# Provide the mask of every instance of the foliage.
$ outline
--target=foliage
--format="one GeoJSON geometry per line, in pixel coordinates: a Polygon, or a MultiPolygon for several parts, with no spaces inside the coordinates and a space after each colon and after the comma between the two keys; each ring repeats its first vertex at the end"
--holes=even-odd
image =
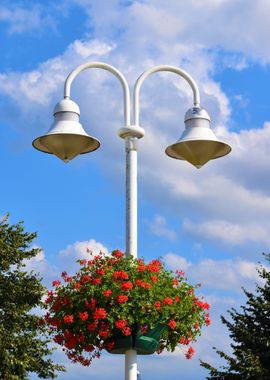
{"type": "Polygon", "coordinates": [[[45,327],[38,324],[41,318],[30,312],[32,308],[42,305],[41,299],[45,292],[45,290],[41,283],[41,279],[31,272],[23,270],[25,259],[29,259],[36,256],[41,250],[37,248],[30,248],[31,243],[37,234],[24,232],[24,228],[22,223],[11,225],[8,224],[7,216],[0,221],[0,364],[0,378],[4,380],[17,380],[28,379],[29,372],[37,373],[40,378],[56,378],[55,371],[63,368],[56,365],[47,357],[51,352],[47,345],[49,341],[41,338],[40,334],[45,334],[45,327]]]}
{"type": "MultiPolygon", "coordinates": [[[[259,266],[258,271],[260,277],[265,281],[263,286],[257,285],[255,295],[245,290],[244,290],[247,300],[246,305],[241,307],[243,311],[239,312],[234,309],[229,311],[232,321],[230,322],[221,316],[222,323],[226,325],[234,342],[231,346],[233,350],[233,358],[222,351],[217,350],[218,355],[228,363],[219,369],[217,369],[204,362],[200,362],[202,366],[210,371],[210,375],[206,379],[217,380],[266,380],[270,379],[270,272],[262,266],[259,266]]],[[[270,261],[270,254],[265,255],[268,262],[270,261]]]]}
{"type": "MultiPolygon", "coordinates": [[[[79,362],[84,365],[89,365],[94,357],[99,357],[103,349],[112,349],[114,344],[114,335],[120,332],[125,336],[129,336],[132,332],[132,325],[139,324],[142,335],[156,326],[157,322],[167,326],[161,337],[160,344],[158,351],[160,354],[165,348],[172,352],[179,343],[186,345],[195,340],[203,324],[211,324],[207,310],[210,305],[194,296],[194,287],[186,282],[183,271],[172,272],[166,269],[161,261],[154,260],[147,264],[143,260],[125,256],[118,250],[114,250],[111,256],[99,255],[90,260],[79,260],[81,267],[76,276],[68,276],[66,272],[61,273],[65,283],[58,280],[54,281],[55,291],[49,291],[46,303],[49,310],[45,318],[46,322],[50,325],[54,340],[61,345],[68,356],[74,362],[79,362]]],[[[185,356],[190,360],[195,350],[190,346],[185,356]]]]}

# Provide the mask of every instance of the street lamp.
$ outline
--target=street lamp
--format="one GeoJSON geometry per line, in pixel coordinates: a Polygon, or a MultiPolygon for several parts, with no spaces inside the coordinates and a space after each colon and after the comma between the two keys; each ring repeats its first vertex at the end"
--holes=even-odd
{"type": "MultiPolygon", "coordinates": [[[[90,62],[79,66],[67,76],[64,88],[64,98],[56,106],[54,110],[54,122],[47,134],[37,138],[32,142],[35,148],[46,153],[54,154],[65,162],[70,161],[78,155],[88,153],[99,148],[101,142],[86,133],[79,121],[80,113],[78,105],[70,99],[70,90],[71,84],[78,74],[87,69],[96,68],[107,70],[116,76],[122,85],[124,97],[124,127],[118,131],[119,136],[125,140],[126,155],[126,255],[137,257],[137,141],[145,135],[144,129],[139,126],[139,97],[140,89],[145,79],[151,74],[162,71],[168,71],[178,74],[188,82],[193,92],[193,107],[186,112],[185,119],[185,130],[179,140],[165,149],[166,154],[171,157],[189,162],[197,168],[201,167],[210,160],[218,158],[227,154],[231,151],[231,147],[226,143],[219,140],[210,128],[210,118],[208,114],[200,105],[200,96],[198,88],[194,80],[188,73],[181,69],[173,66],[163,65],[156,66],[146,71],[137,79],[134,89],[133,107],[134,111],[134,124],[130,123],[130,93],[126,79],[117,69],[110,65],[100,62],[90,62]]],[[[137,353],[132,348],[125,353],[125,380],[137,380],[137,353]]]]}

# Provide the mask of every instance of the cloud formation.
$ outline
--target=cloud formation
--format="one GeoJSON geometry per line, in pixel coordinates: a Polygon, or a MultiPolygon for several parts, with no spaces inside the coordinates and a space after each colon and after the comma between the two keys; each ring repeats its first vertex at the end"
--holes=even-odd
{"type": "MultiPolygon", "coordinates": [[[[199,282],[213,291],[217,289],[224,290],[231,292],[242,293],[241,287],[254,288],[256,282],[262,282],[257,272],[257,263],[239,258],[223,260],[204,259],[195,263],[190,262],[184,257],[182,257],[173,253],[169,253],[164,256],[166,264],[173,269],[181,269],[187,272],[188,278],[190,278],[194,283],[199,282]]],[[[213,301],[216,302],[220,299],[214,298],[213,301]]]]}
{"type": "Polygon", "coordinates": [[[43,31],[46,27],[52,28],[56,28],[56,24],[51,16],[40,6],[36,4],[32,8],[28,7],[18,6],[18,4],[11,3],[7,6],[0,6],[0,22],[6,24],[7,28],[7,33],[10,35],[22,34],[28,32],[38,32],[43,31]]]}
{"type": "Polygon", "coordinates": [[[168,227],[166,221],[166,219],[160,215],[155,215],[153,222],[150,222],[149,225],[150,230],[154,235],[164,237],[170,240],[172,240],[176,239],[176,232],[168,227]]]}
{"type": "MultiPolygon", "coordinates": [[[[160,1],[122,3],[115,0],[106,8],[102,2],[82,0],[76,2],[89,16],[89,25],[94,31],[91,35],[86,31],[84,39],[76,39],[59,55],[39,64],[36,69],[28,72],[0,73],[0,95],[11,102],[16,109],[17,126],[26,126],[33,136],[33,130],[40,134],[46,131],[54,104],[59,100],[67,74],[75,67],[85,61],[99,60],[109,62],[121,70],[131,85],[142,71],[154,64],[167,63],[178,65],[189,71],[199,84],[203,104],[211,114],[213,127],[220,138],[230,143],[233,149],[229,156],[209,163],[199,171],[182,162],[169,159],[163,153],[165,148],[179,137],[184,113],[192,104],[192,93],[186,82],[172,74],[157,74],[148,79],[142,87],[141,98],[141,124],[146,130],[146,137],[139,142],[141,196],[161,206],[161,213],[173,212],[185,231],[197,236],[201,242],[205,239],[219,241],[233,246],[251,242],[260,250],[269,243],[267,227],[269,220],[270,204],[268,150],[270,139],[270,125],[268,121],[259,129],[231,131],[230,127],[232,102],[229,97],[214,79],[213,74],[220,64],[220,57],[211,50],[217,47],[217,35],[220,48],[225,52],[223,65],[237,70],[244,69],[251,58],[264,64],[266,57],[260,49],[258,30],[254,28],[244,33],[236,26],[244,1],[234,2],[226,1],[186,2],[184,8],[175,2],[164,3],[160,1]],[[230,16],[232,22],[229,26],[223,14],[230,16]],[[160,19],[169,20],[158,27],[160,19]],[[216,24],[216,34],[211,31],[216,24]],[[199,28],[211,24],[211,28],[199,28]],[[243,42],[239,47],[238,38],[243,42]],[[116,26],[121,24],[121,32],[116,26]],[[35,128],[40,124],[40,132],[35,128]],[[166,195],[166,202],[161,201],[166,195]]],[[[122,145],[116,134],[123,119],[122,100],[122,90],[118,81],[109,74],[100,70],[90,71],[80,75],[72,86],[72,97],[80,104],[82,121],[89,133],[96,136],[102,141],[103,153],[97,159],[110,177],[113,173],[114,181],[118,181],[122,173],[122,145]]],[[[267,11],[269,7],[267,2],[260,0],[241,14],[250,26],[260,14],[260,28],[264,30],[269,17],[267,11]]],[[[169,235],[161,221],[156,221],[152,231],[169,235]]]]}

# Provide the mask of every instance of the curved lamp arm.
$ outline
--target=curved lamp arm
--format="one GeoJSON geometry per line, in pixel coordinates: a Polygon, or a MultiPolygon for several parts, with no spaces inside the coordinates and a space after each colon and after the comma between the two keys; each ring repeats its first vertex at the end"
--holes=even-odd
{"type": "Polygon", "coordinates": [[[124,113],[125,125],[128,126],[130,125],[130,93],[128,85],[126,80],[122,73],[112,66],[102,62],[89,62],[79,66],[70,73],[67,78],[65,83],[64,90],[64,98],[70,98],[70,90],[71,84],[78,74],[87,69],[94,68],[100,68],[110,72],[116,76],[120,80],[124,93],[124,113]]]}
{"type": "Polygon", "coordinates": [[[193,92],[194,102],[194,106],[196,107],[200,106],[200,95],[199,90],[197,85],[191,76],[186,72],[178,67],[166,65],[158,65],[151,68],[140,75],[135,84],[134,91],[134,97],[133,101],[134,109],[134,124],[139,126],[139,94],[141,86],[146,78],[152,74],[156,72],[165,71],[176,73],[182,77],[188,82],[191,87],[193,92]]]}

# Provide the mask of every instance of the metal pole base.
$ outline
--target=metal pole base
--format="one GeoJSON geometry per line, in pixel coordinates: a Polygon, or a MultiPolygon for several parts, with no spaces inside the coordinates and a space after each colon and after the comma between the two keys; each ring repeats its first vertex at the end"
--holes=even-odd
{"type": "Polygon", "coordinates": [[[130,350],[125,353],[125,380],[137,380],[137,352],[134,350],[130,350]]]}

